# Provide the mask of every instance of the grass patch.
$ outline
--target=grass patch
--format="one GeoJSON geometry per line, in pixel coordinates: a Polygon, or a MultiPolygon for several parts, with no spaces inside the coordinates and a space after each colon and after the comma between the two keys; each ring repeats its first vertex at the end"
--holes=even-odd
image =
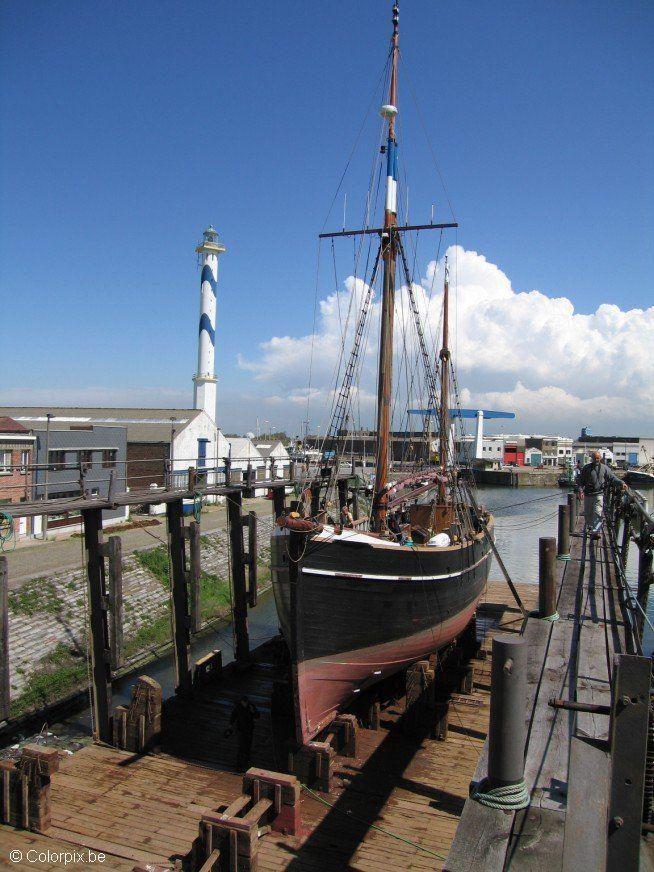
{"type": "Polygon", "coordinates": [[[39,614],[59,615],[63,606],[54,583],[51,579],[40,577],[28,581],[18,590],[10,591],[8,595],[8,606],[11,613],[15,615],[24,615],[29,617],[39,614]]]}
{"type": "Polygon", "coordinates": [[[149,623],[141,625],[134,635],[125,641],[124,650],[124,658],[128,660],[148,649],[150,649],[171,641],[171,627],[169,614],[166,613],[149,623]]]}
{"type": "Polygon", "coordinates": [[[60,644],[39,661],[39,665],[29,677],[20,694],[10,702],[10,716],[14,717],[28,711],[56,702],[72,691],[86,684],[87,676],[87,667],[85,659],[73,655],[64,645],[60,644]]]}
{"type": "Polygon", "coordinates": [[[208,619],[225,615],[229,613],[231,605],[230,588],[228,581],[216,575],[202,571],[200,578],[200,613],[201,619],[208,619]]]}
{"type": "Polygon", "coordinates": [[[157,578],[167,590],[170,586],[169,567],[168,552],[166,547],[162,546],[158,546],[147,551],[135,551],[134,555],[142,565],[157,578]]]}

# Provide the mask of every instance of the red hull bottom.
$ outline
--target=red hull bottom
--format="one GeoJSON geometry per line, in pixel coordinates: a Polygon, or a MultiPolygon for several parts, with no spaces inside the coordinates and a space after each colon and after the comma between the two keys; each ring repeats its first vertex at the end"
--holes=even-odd
{"type": "Polygon", "coordinates": [[[464,630],[476,610],[478,598],[460,613],[435,627],[424,630],[417,634],[390,642],[301,662],[297,667],[297,691],[299,695],[300,725],[298,738],[304,743],[310,741],[318,732],[329,724],[340,709],[353,700],[358,692],[370,685],[427,656],[448,643],[464,630]]]}

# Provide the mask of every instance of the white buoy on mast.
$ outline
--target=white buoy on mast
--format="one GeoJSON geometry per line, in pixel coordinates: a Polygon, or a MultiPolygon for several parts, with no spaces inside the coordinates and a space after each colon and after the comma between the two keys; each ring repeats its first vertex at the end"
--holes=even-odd
{"type": "Polygon", "coordinates": [[[196,248],[201,266],[200,310],[198,349],[198,364],[197,373],[194,377],[194,408],[204,410],[212,420],[216,421],[216,399],[215,352],[216,303],[218,272],[218,256],[227,250],[218,240],[218,234],[211,224],[203,234],[203,240],[196,248]]]}

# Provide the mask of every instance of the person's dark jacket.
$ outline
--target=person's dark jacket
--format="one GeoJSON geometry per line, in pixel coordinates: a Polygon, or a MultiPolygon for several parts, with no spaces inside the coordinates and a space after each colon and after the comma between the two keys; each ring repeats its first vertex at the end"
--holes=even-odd
{"type": "Polygon", "coordinates": [[[254,720],[259,718],[260,714],[257,708],[249,701],[244,705],[239,701],[234,706],[230,718],[230,724],[239,734],[246,735],[252,735],[254,728],[254,720]]]}
{"type": "Polygon", "coordinates": [[[603,492],[605,485],[608,480],[613,480],[621,484],[620,479],[611,471],[605,463],[601,462],[598,463],[592,462],[585,465],[582,469],[577,479],[577,484],[583,489],[585,494],[595,494],[603,492]]]}

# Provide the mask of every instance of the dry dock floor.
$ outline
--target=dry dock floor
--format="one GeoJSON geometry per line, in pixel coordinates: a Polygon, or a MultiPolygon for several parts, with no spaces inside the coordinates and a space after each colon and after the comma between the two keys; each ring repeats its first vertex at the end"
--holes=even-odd
{"type": "MultiPolygon", "coordinates": [[[[336,759],[337,788],[329,795],[302,792],[303,835],[297,838],[270,832],[261,839],[258,857],[260,870],[306,870],[310,872],[337,870],[440,869],[449,850],[488,729],[490,690],[490,642],[495,631],[519,631],[522,621],[505,584],[491,581],[484,598],[479,625],[487,628],[483,646],[489,658],[474,660],[475,686],[471,696],[456,696],[450,710],[450,730],[446,741],[412,739],[389,728],[401,714],[402,703],[384,713],[380,731],[361,730],[358,757],[336,759]]],[[[203,813],[226,806],[241,793],[241,776],[219,762],[210,766],[164,753],[138,756],[106,746],[90,745],[64,760],[52,780],[52,825],[45,833],[38,834],[0,826],[0,869],[26,870],[91,869],[131,870],[138,863],[151,863],[170,868],[189,853],[203,813]],[[28,861],[29,851],[58,853],[83,848],[106,854],[103,864],[28,861]],[[22,862],[11,862],[9,851],[22,851],[22,862]]],[[[527,608],[535,608],[538,589],[534,584],[517,585],[527,608]]],[[[255,747],[254,766],[259,764],[255,747]]]]}

